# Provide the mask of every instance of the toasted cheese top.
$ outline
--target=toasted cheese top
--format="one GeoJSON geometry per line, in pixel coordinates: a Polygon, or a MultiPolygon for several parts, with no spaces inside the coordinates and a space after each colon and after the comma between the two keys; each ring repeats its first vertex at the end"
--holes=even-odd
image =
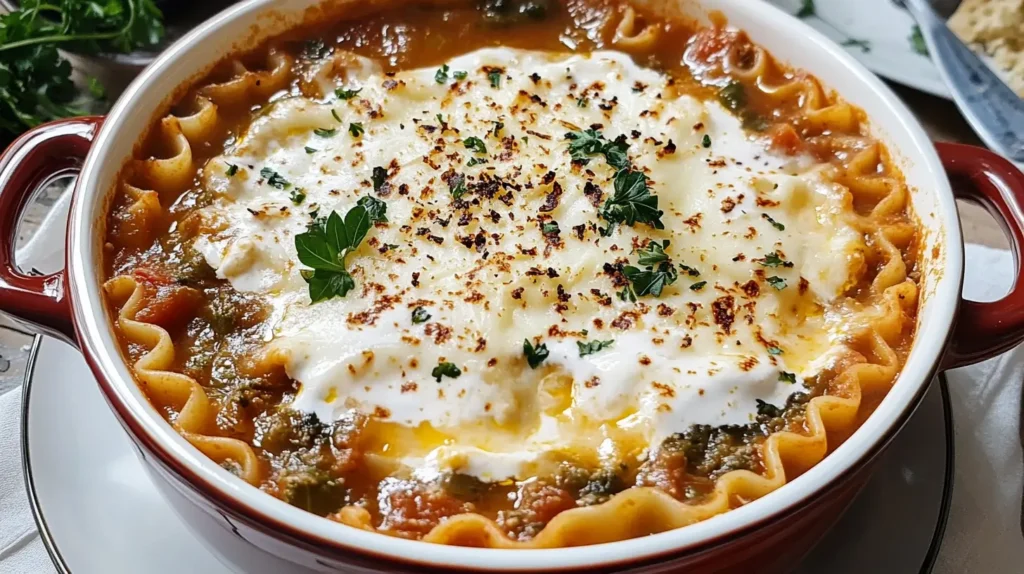
{"type": "Polygon", "coordinates": [[[679,94],[670,78],[612,50],[576,55],[497,48],[474,51],[438,67],[385,74],[368,65],[346,78],[349,99],[288,97],[271,104],[226,152],[203,168],[202,182],[217,198],[201,212],[206,225],[196,245],[212,267],[238,290],[260,294],[272,307],[265,352],[302,385],[291,406],[332,421],[355,409],[373,417],[381,434],[379,449],[422,475],[451,469],[491,480],[528,476],[539,465],[564,455],[604,462],[639,455],[664,437],[696,424],[748,423],[761,400],[779,405],[842,350],[843,320],[832,303],[857,280],[866,251],[862,234],[846,223],[849,200],[824,167],[807,157],[776,156],[720,104],[679,94]],[[294,242],[316,216],[347,211],[367,195],[385,201],[387,221],[376,223],[346,263],[356,286],[345,296],[312,303],[294,242]],[[615,192],[616,169],[599,153],[574,162],[566,134],[592,129],[608,142],[624,135],[631,169],[645,173],[665,229],[640,222],[609,227],[600,212],[615,192]],[[622,272],[656,241],[679,273],[660,293],[631,298],[622,272]],[[524,355],[524,340],[548,350],[547,359],[532,369],[524,355]],[[453,363],[459,375],[432,375],[440,363],[453,363]]]}

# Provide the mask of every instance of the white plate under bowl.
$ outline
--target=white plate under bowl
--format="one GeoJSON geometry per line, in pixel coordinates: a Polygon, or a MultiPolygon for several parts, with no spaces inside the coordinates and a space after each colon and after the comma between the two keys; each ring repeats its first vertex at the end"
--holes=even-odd
{"type": "MultiPolygon", "coordinates": [[[[23,396],[23,457],[27,493],[45,545],[59,573],[215,574],[229,571],[185,527],[155,489],[137,457],[136,450],[108,408],[82,356],[74,349],[51,338],[37,338],[28,359],[23,396]]],[[[797,569],[797,574],[885,572],[913,573],[930,571],[942,537],[952,488],[952,422],[944,380],[935,381],[917,411],[881,458],[869,483],[839,524],[797,569]]]]}

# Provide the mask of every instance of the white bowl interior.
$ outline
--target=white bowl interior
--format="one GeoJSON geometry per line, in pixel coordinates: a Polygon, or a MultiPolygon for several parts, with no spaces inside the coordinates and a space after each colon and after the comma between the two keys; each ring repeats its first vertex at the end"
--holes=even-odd
{"type": "Polygon", "coordinates": [[[768,3],[745,0],[705,0],[699,3],[707,10],[722,10],[732,25],[745,30],[780,59],[814,74],[824,83],[867,112],[875,135],[887,144],[913,192],[913,207],[927,233],[924,296],[915,343],[901,375],[880,406],[853,436],[820,463],[783,488],[759,500],[699,524],[643,538],[582,548],[522,551],[458,548],[397,539],[342,526],[305,512],[261,492],[228,473],[189,445],[165,422],[140,391],[121,355],[102,301],[101,276],[102,238],[97,235],[120,166],[131,154],[144,129],[182,84],[204,72],[212,61],[301,21],[303,11],[319,3],[315,0],[248,0],[231,8],[201,26],[170,48],[132,84],[111,111],[84,167],[69,227],[69,252],[71,292],[85,351],[94,357],[102,373],[148,434],[157,438],[177,460],[194,469],[211,488],[240,499],[260,512],[320,537],[382,555],[411,558],[441,566],[465,566],[496,569],[539,569],[594,565],[626,559],[633,560],[691,546],[738,529],[797,504],[839,476],[890,431],[929,380],[946,341],[958,303],[963,265],[962,243],[955,204],[946,177],[927,135],[889,88],[828,39],[768,3]]]}

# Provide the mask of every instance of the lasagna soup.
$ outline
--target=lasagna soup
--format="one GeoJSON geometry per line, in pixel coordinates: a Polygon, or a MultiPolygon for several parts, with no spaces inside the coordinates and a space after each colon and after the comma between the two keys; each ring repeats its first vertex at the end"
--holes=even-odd
{"type": "Polygon", "coordinates": [[[685,526],[762,497],[820,461],[871,413],[899,372],[912,341],[917,304],[916,227],[904,182],[860,112],[801,71],[790,69],[717,17],[701,22],[657,7],[606,0],[487,0],[394,8],[346,7],[344,17],[303,28],[224,62],[188,90],[154,126],[124,169],[107,223],[105,288],[124,353],[152,404],[189,442],[230,472],[272,496],[345,525],[407,538],[486,547],[553,547],[613,541],[685,526]]]}

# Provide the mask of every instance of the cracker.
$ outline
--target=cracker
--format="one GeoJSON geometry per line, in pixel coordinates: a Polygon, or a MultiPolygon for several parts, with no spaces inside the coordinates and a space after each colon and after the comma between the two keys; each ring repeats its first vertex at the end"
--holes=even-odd
{"type": "Polygon", "coordinates": [[[999,74],[1020,97],[1024,98],[1024,51],[1003,40],[998,40],[989,44],[990,53],[995,64],[1003,73],[999,74]]]}
{"type": "Polygon", "coordinates": [[[948,22],[950,29],[966,42],[985,43],[1000,39],[1005,40],[1015,46],[1024,45],[1024,0],[964,0],[948,22]]]}

